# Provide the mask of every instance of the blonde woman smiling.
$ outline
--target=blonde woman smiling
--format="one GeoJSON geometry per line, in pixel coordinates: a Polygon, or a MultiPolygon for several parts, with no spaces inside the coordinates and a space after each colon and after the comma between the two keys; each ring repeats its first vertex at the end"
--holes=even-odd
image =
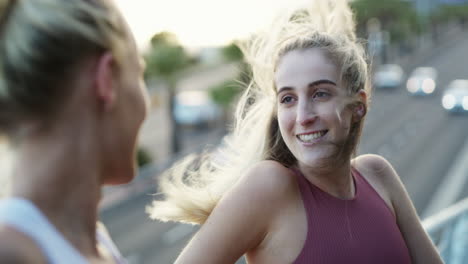
{"type": "Polygon", "coordinates": [[[161,192],[165,195],[163,200],[154,202],[152,216],[163,221],[179,221],[202,224],[200,229],[179,257],[175,263],[208,264],[233,263],[245,254],[248,263],[258,264],[311,263],[365,263],[369,264],[442,263],[436,249],[423,229],[410,199],[397,174],[385,159],[376,155],[353,156],[361,134],[371,93],[367,66],[363,50],[356,39],[352,13],[346,1],[312,1],[307,8],[283,12],[267,32],[258,36],[247,45],[245,55],[253,70],[253,80],[239,102],[235,127],[218,153],[200,158],[190,158],[179,164],[162,177],[161,192]]]}

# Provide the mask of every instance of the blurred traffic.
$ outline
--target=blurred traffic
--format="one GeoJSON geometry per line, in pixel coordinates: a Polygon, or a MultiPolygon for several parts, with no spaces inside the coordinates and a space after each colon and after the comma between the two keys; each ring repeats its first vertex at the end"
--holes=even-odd
{"type": "Polygon", "coordinates": [[[403,70],[400,65],[394,64],[385,64],[378,66],[374,74],[373,81],[373,86],[377,89],[394,89],[399,88],[402,84],[404,80],[404,74],[403,70]]]}
{"type": "Polygon", "coordinates": [[[434,93],[436,87],[437,81],[437,69],[430,67],[419,67],[414,69],[407,81],[406,86],[408,91],[413,95],[429,95],[434,93]]]}
{"type": "Polygon", "coordinates": [[[192,90],[190,91],[183,91],[178,93],[175,98],[174,115],[175,120],[180,126],[189,127],[203,127],[214,126],[221,116],[221,108],[210,97],[206,91],[196,90],[192,90]]]}
{"type": "Polygon", "coordinates": [[[468,112],[468,80],[463,80],[459,79],[451,82],[448,86],[443,95],[442,100],[442,106],[448,111],[453,113],[458,112],[468,112]]]}

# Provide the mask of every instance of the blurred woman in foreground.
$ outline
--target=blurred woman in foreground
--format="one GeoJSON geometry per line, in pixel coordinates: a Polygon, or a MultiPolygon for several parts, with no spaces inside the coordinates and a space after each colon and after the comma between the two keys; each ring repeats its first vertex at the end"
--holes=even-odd
{"type": "Polygon", "coordinates": [[[111,0],[0,0],[0,131],[8,136],[16,157],[11,177],[11,190],[8,197],[0,200],[0,263],[125,263],[101,224],[97,224],[98,204],[101,197],[101,187],[105,184],[120,184],[130,182],[135,176],[135,148],[138,132],[147,112],[146,89],[142,79],[143,67],[132,34],[122,16],[111,0]]]}
{"type": "Polygon", "coordinates": [[[363,50],[356,38],[351,11],[346,0],[311,0],[307,8],[294,9],[283,13],[268,30],[249,43],[245,53],[253,72],[253,80],[238,104],[237,119],[234,129],[220,148],[210,156],[186,160],[173,168],[163,177],[160,186],[165,198],[161,201],[155,201],[151,210],[152,217],[165,221],[171,220],[203,224],[199,230],[175,263],[235,263],[244,253],[249,263],[281,264],[288,263],[331,263],[404,264],[414,263],[425,264],[442,262],[434,246],[423,229],[410,199],[397,174],[385,159],[376,155],[365,155],[354,157],[370,99],[368,69],[363,50]]]}

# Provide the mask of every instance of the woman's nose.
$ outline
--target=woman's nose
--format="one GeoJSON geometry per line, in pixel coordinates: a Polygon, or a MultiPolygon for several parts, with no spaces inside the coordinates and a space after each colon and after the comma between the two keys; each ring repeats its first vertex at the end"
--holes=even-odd
{"type": "Polygon", "coordinates": [[[312,106],[306,103],[300,103],[297,109],[297,123],[302,126],[307,126],[313,123],[317,119],[317,115],[314,110],[312,106]]]}

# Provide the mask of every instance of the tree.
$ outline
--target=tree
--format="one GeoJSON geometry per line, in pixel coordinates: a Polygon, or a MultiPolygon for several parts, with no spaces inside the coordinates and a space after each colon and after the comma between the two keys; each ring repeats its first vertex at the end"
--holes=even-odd
{"type": "Polygon", "coordinates": [[[239,61],[243,59],[243,54],[240,48],[235,43],[231,43],[231,44],[221,48],[221,53],[226,60],[229,61],[239,61]]]}
{"type": "Polygon", "coordinates": [[[409,1],[397,0],[387,0],[383,1],[369,0],[356,0],[351,3],[352,8],[355,10],[358,32],[362,35],[366,35],[367,31],[366,27],[367,23],[370,19],[375,18],[379,20],[383,30],[390,32],[390,40],[393,42],[400,42],[412,35],[421,31],[421,27],[419,17],[409,1]]]}
{"type": "Polygon", "coordinates": [[[433,23],[447,23],[451,21],[457,21],[462,24],[466,23],[468,19],[468,5],[466,4],[460,5],[462,4],[458,5],[442,5],[431,15],[431,19],[433,23]]]}
{"type": "Polygon", "coordinates": [[[238,95],[241,91],[242,86],[241,83],[240,83],[235,80],[228,80],[216,86],[215,86],[210,89],[210,93],[211,97],[216,103],[224,108],[228,108],[232,102],[238,95]]]}
{"type": "Polygon", "coordinates": [[[243,61],[244,56],[242,51],[237,44],[234,42],[232,43],[220,48],[220,52],[224,58],[225,62],[233,62],[238,63],[238,65],[240,72],[236,78],[227,80],[220,84],[214,86],[209,89],[210,95],[214,102],[221,106],[223,110],[223,122],[226,123],[228,119],[228,114],[233,101],[237,98],[242,91],[244,86],[245,88],[250,81],[250,76],[251,76],[248,65],[243,61]]]}
{"type": "Polygon", "coordinates": [[[150,153],[144,148],[143,147],[139,147],[137,151],[137,163],[140,168],[145,166],[151,163],[152,162],[152,158],[150,153]]]}
{"type": "Polygon", "coordinates": [[[168,88],[169,100],[170,126],[172,133],[171,147],[172,153],[176,153],[181,150],[180,141],[180,132],[174,117],[175,98],[178,73],[190,65],[192,61],[190,57],[182,45],[178,42],[177,38],[173,33],[167,32],[162,32],[153,36],[151,40],[151,46],[145,58],[147,66],[146,77],[157,77],[163,80],[166,84],[168,88]]]}

